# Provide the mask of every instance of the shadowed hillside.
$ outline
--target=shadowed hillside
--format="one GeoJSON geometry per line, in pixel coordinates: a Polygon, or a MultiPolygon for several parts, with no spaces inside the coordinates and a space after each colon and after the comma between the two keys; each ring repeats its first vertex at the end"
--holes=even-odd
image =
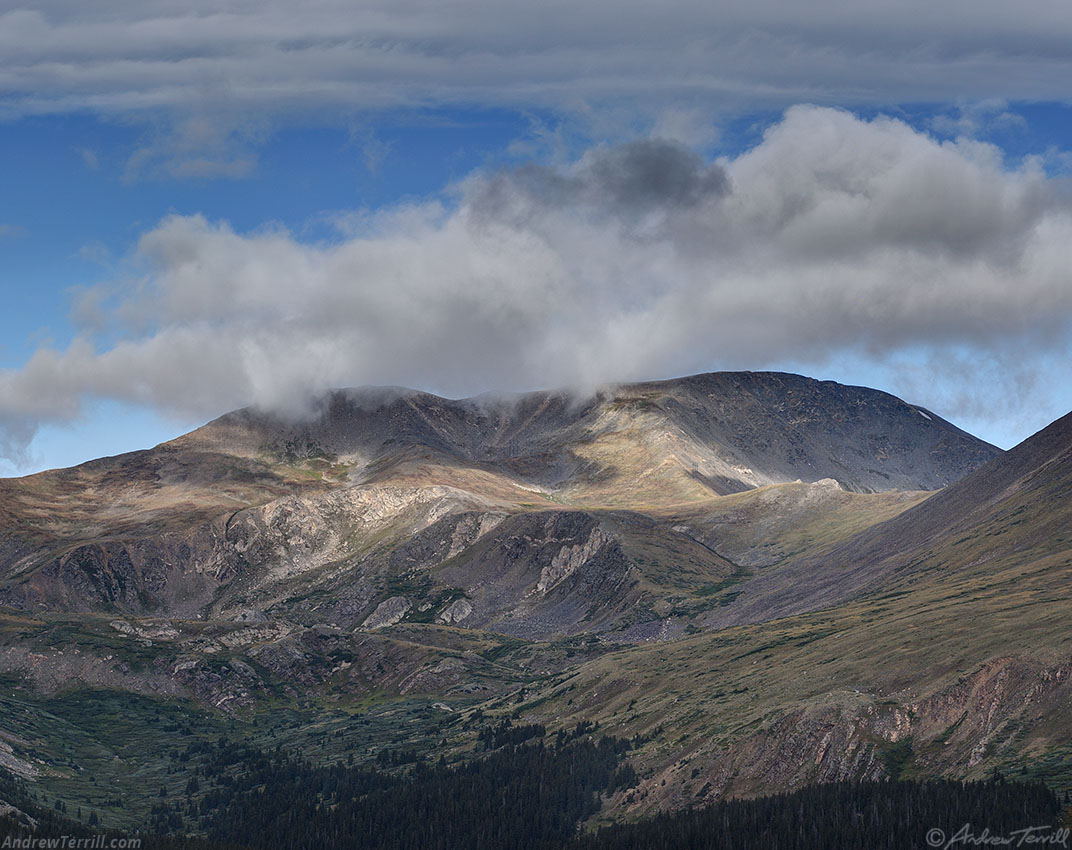
{"type": "Polygon", "coordinates": [[[824,552],[810,554],[779,571],[755,578],[743,591],[750,601],[711,618],[711,626],[771,619],[823,607],[881,588],[888,590],[918,582],[921,573],[933,573],[935,579],[950,580],[967,571],[981,575],[1008,562],[1026,565],[1072,549],[1072,414],[1069,414],[915,507],[867,529],[824,552]]]}

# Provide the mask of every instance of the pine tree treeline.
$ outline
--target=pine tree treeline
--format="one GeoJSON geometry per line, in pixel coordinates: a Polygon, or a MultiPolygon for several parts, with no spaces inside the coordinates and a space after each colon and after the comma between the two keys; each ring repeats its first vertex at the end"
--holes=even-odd
{"type": "MultiPolygon", "coordinates": [[[[330,850],[358,847],[369,850],[447,850],[473,846],[488,850],[562,847],[576,834],[578,824],[599,810],[602,794],[615,780],[628,740],[564,735],[549,745],[542,740],[506,745],[485,757],[454,766],[417,763],[406,776],[341,766],[317,766],[285,754],[253,754],[254,769],[235,778],[233,784],[216,788],[201,801],[202,827],[212,840],[231,842],[246,841],[263,850],[302,850],[312,845],[330,850]]],[[[502,727],[490,739],[511,737],[509,727],[502,727]]]]}
{"type": "Polygon", "coordinates": [[[482,751],[492,750],[511,745],[517,745],[533,738],[546,736],[546,730],[544,726],[539,724],[514,726],[509,718],[504,718],[497,725],[484,727],[480,732],[478,738],[482,751]]]}
{"type": "MultiPolygon", "coordinates": [[[[339,766],[316,766],[291,755],[251,751],[236,762],[257,767],[219,787],[202,801],[202,827],[214,841],[248,842],[259,850],[288,850],[314,845],[330,850],[357,847],[373,850],[450,850],[473,847],[489,850],[724,850],[827,850],[858,847],[870,850],[925,848],[927,830],[941,828],[948,837],[967,823],[979,834],[1001,835],[1025,827],[1052,824],[1061,807],[1057,797],[1043,785],[998,781],[871,782],[822,785],[754,800],[733,800],[702,808],[606,828],[596,835],[577,836],[579,825],[599,810],[602,796],[637,785],[637,772],[624,758],[633,743],[613,738],[594,739],[595,726],[585,724],[546,741],[531,728],[499,724],[480,736],[487,746],[525,736],[524,742],[505,744],[488,755],[456,766],[416,764],[405,774],[339,766]]],[[[203,770],[209,775],[226,768],[209,762],[203,770]]],[[[234,765],[235,755],[220,749],[221,760],[234,765]]],[[[407,754],[389,762],[404,764],[407,754]]]]}
{"type": "MultiPolygon", "coordinates": [[[[633,742],[614,738],[594,739],[595,726],[585,725],[553,736],[535,735],[459,765],[412,763],[407,750],[382,759],[393,769],[315,764],[292,752],[260,749],[222,739],[215,743],[197,742],[171,759],[195,769],[182,801],[160,804],[157,829],[197,831],[208,837],[145,836],[143,850],[287,850],[314,847],[330,850],[454,850],[459,847],[486,850],[837,850],[912,850],[926,848],[928,830],[941,829],[947,839],[966,824],[978,835],[1005,836],[1023,828],[1053,824],[1062,807],[1057,797],[1043,785],[995,780],[979,783],[947,781],[846,783],[823,785],[752,800],[733,800],[577,835],[581,823],[599,810],[602,796],[637,784],[636,771],[624,758],[633,742]]],[[[0,770],[0,798],[39,821],[36,830],[16,816],[0,817],[0,832],[16,837],[68,834],[82,836],[97,834],[31,794],[23,783],[0,770]]],[[[512,739],[514,726],[498,724],[486,738],[488,743],[512,739]]]]}
{"type": "MultiPolygon", "coordinates": [[[[660,815],[640,822],[609,826],[572,844],[571,850],[816,850],[839,850],[843,848],[866,848],[870,850],[920,850],[937,845],[927,843],[928,831],[942,830],[941,846],[967,824],[975,836],[1003,837],[1029,827],[1053,825],[1061,807],[1055,794],[1044,785],[995,781],[964,783],[953,781],[899,782],[852,782],[818,785],[793,792],[749,800],[729,800],[695,810],[660,815]]],[[[968,841],[956,846],[982,846],[968,841]]]]}

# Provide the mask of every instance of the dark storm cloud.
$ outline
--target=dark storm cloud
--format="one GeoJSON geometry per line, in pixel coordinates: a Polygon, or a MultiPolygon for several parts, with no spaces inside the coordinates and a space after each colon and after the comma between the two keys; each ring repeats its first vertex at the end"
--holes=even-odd
{"type": "Polygon", "coordinates": [[[611,147],[603,147],[590,151],[570,168],[558,168],[529,164],[492,177],[475,180],[470,205],[474,216],[497,220],[520,214],[528,216],[539,210],[583,209],[591,215],[633,219],[647,214],[691,209],[702,203],[719,200],[730,191],[728,176],[720,165],[706,162],[699,155],[680,144],[666,139],[643,139],[611,147]]]}
{"type": "Polygon", "coordinates": [[[598,193],[605,194],[612,203],[626,208],[643,210],[662,207],[693,207],[705,199],[722,197],[728,192],[729,184],[724,170],[718,165],[706,165],[699,156],[672,142],[654,139],[623,145],[591,158],[584,169],[586,182],[598,193]]]}

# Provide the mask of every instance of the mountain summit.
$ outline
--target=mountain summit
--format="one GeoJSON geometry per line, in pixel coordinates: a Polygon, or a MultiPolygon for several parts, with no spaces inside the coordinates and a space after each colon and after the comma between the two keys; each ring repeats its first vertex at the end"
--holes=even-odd
{"type": "MultiPolygon", "coordinates": [[[[964,432],[929,411],[879,391],[780,373],[730,372],[606,388],[587,397],[551,392],[452,400],[404,389],[380,388],[335,391],[322,398],[313,417],[296,425],[246,408],[227,415],[182,439],[183,444],[212,446],[229,452],[282,446],[306,453],[317,450],[366,462],[412,451],[438,456],[453,463],[490,465],[549,487],[585,487],[597,479],[614,480],[629,470],[659,477],[680,476],[679,489],[696,495],[723,494],[775,483],[835,479],[844,489],[861,492],[940,489],[998,453],[997,449],[964,432]]],[[[629,472],[629,487],[644,488],[646,481],[629,472]]]]}
{"type": "Polygon", "coordinates": [[[1000,452],[933,414],[882,392],[779,373],[722,373],[606,388],[586,398],[551,392],[454,400],[402,389],[341,390],[326,394],[305,421],[293,421],[245,408],[157,448],[1,483],[0,542],[3,570],[0,598],[10,604],[64,610],[107,610],[218,617],[249,608],[286,610],[291,617],[327,616],[351,624],[397,622],[415,603],[440,609],[439,597],[468,600],[449,615],[468,624],[538,635],[629,626],[621,612],[665,591],[722,582],[733,569],[719,554],[666,524],[668,513],[697,510],[729,494],[746,494],[773,485],[824,482],[806,504],[836,502],[838,493],[891,491],[889,499],[862,503],[879,518],[907,492],[942,488],[1000,452]],[[391,596],[385,588],[416,565],[432,590],[391,596]],[[653,571],[641,549],[694,566],[696,570],[653,571]],[[579,596],[563,581],[583,567],[596,570],[579,596]],[[509,541],[525,539],[524,553],[509,541]]]}

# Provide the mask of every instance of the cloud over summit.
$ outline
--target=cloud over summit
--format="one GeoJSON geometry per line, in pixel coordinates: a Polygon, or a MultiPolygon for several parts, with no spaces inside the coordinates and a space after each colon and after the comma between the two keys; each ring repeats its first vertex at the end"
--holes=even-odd
{"type": "Polygon", "coordinates": [[[734,158],[710,162],[672,141],[653,139],[595,148],[565,167],[534,166],[472,175],[453,188],[451,203],[431,201],[359,216],[346,235],[330,243],[304,243],[281,229],[242,233],[199,216],[172,216],[142,236],[134,258],[144,277],[109,307],[110,343],[88,335],[64,351],[40,350],[24,368],[0,373],[0,413],[11,454],[39,422],[70,419],[88,397],[128,400],[201,417],[242,404],[292,405],[321,387],[374,383],[408,385],[454,395],[646,378],[719,368],[757,368],[781,362],[816,362],[839,351],[865,348],[880,358],[913,349],[1028,347],[1068,331],[1072,308],[1072,209],[1051,178],[1030,161],[1009,169],[996,149],[974,141],[941,142],[889,117],[865,121],[842,110],[802,106],[789,109],[754,148],[734,158]]]}

